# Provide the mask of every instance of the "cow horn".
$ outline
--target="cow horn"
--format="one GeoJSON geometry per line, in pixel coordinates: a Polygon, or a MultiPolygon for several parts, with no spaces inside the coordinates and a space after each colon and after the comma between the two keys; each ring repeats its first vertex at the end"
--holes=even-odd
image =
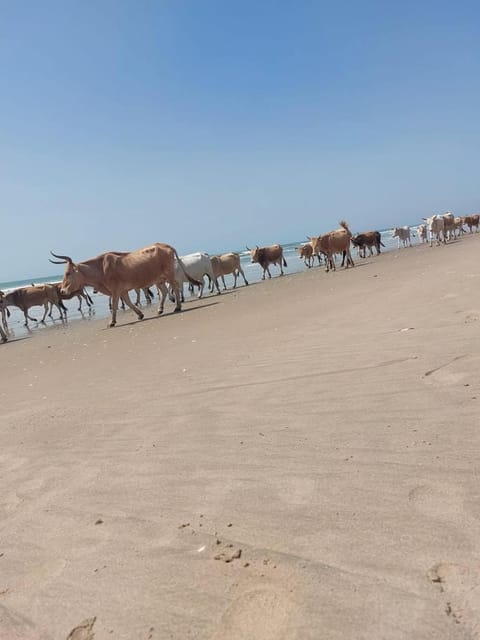
{"type": "Polygon", "coordinates": [[[50,259],[49,259],[52,263],[56,264],[73,263],[72,259],[68,256],[58,255],[50,251],[51,255],[61,260],[61,262],[54,261],[50,259]]]}
{"type": "Polygon", "coordinates": [[[251,250],[247,245],[246,248],[248,251],[252,251],[251,250]]]}
{"type": "Polygon", "coordinates": [[[259,247],[260,246],[256,245],[256,248],[259,249],[259,247]]]}

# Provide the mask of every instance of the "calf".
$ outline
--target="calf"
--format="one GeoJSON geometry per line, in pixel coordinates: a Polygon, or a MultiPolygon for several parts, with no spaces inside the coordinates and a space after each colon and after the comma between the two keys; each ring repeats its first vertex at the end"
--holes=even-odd
{"type": "Polygon", "coordinates": [[[299,254],[299,258],[304,260],[304,264],[309,268],[313,267],[314,257],[313,249],[312,244],[308,243],[296,248],[299,254]]]}
{"type": "Polygon", "coordinates": [[[44,314],[41,321],[43,323],[48,312],[50,304],[55,305],[59,311],[61,319],[63,316],[63,312],[61,300],[57,289],[54,285],[45,284],[19,288],[6,294],[3,299],[4,306],[17,306],[24,314],[26,327],[29,319],[36,322],[38,321],[27,313],[32,306],[44,306],[44,314]]]}
{"type": "Polygon", "coordinates": [[[417,232],[420,239],[421,243],[427,243],[427,226],[426,224],[422,224],[417,227],[417,232]]]}

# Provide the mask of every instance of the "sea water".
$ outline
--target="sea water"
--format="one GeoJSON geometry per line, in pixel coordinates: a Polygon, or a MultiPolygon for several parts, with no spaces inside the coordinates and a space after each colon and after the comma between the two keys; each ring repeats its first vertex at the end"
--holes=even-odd
{"type": "MultiPolygon", "coordinates": [[[[63,302],[68,309],[66,323],[59,319],[59,313],[57,309],[53,309],[51,319],[48,315],[44,324],[29,320],[29,328],[24,328],[24,317],[22,312],[15,307],[9,307],[10,315],[8,324],[11,337],[34,336],[36,332],[52,326],[60,326],[79,321],[86,321],[98,318],[107,318],[110,313],[107,296],[100,294],[94,294],[91,287],[86,288],[94,303],[90,310],[83,299],[82,308],[79,312],[79,300],[75,298],[63,302]]],[[[299,258],[297,248],[306,242],[308,238],[304,240],[283,244],[284,256],[288,265],[284,270],[286,275],[303,271],[307,269],[303,260],[299,258]]],[[[33,277],[29,279],[0,283],[0,290],[6,293],[20,287],[51,282],[58,282],[62,280],[63,273],[56,276],[44,277],[33,277]]],[[[263,271],[259,264],[251,264],[249,251],[240,250],[241,264],[248,282],[252,283],[259,282],[262,277],[263,271]]],[[[392,230],[381,230],[382,241],[385,246],[381,251],[389,251],[397,248],[397,239],[392,237],[392,230]]],[[[40,321],[44,312],[43,307],[32,307],[28,314],[40,321]]],[[[279,274],[281,270],[273,264],[270,268],[273,277],[279,274]]],[[[228,288],[233,287],[233,276],[224,277],[228,288]]],[[[142,292],[141,297],[143,310],[150,314],[142,292]]],[[[165,307],[166,314],[173,309],[173,304],[167,300],[165,307]]],[[[188,286],[184,285],[185,300],[190,300],[188,286]]],[[[241,275],[237,280],[237,286],[243,286],[243,279],[241,275]]],[[[158,299],[156,298],[151,306],[152,310],[158,306],[158,299]]],[[[117,315],[117,321],[122,322],[120,309],[117,315]]],[[[204,296],[209,294],[207,283],[204,290],[204,296]]],[[[356,259],[356,250],[352,250],[352,258],[356,259]]],[[[133,291],[130,295],[131,299],[135,300],[135,295],[133,291]]],[[[218,284],[223,291],[221,280],[218,284]]],[[[416,234],[415,227],[410,228],[416,234]]],[[[419,242],[418,237],[412,241],[419,242]]],[[[133,313],[128,308],[127,313],[133,313]]]]}

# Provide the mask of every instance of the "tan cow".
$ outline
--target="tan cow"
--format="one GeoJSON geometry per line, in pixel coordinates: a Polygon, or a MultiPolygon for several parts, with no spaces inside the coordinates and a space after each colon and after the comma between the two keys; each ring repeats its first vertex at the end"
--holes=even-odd
{"type": "Polygon", "coordinates": [[[226,291],[226,286],[224,276],[232,273],[234,280],[233,288],[236,288],[238,275],[241,274],[246,286],[249,284],[245,276],[241,263],[240,255],[237,253],[231,252],[228,253],[211,257],[211,261],[214,278],[211,283],[210,286],[212,293],[216,284],[218,290],[218,278],[222,278],[223,287],[226,291]]]}
{"type": "Polygon", "coordinates": [[[133,289],[148,287],[155,283],[160,293],[160,303],[157,314],[163,313],[164,305],[167,294],[166,282],[173,286],[176,300],[175,312],[181,311],[181,302],[178,282],[175,278],[175,257],[187,280],[196,286],[201,286],[200,282],[192,278],[186,271],[175,249],[168,244],[156,243],[146,247],[130,252],[108,252],[80,263],[76,263],[68,256],[57,255],[52,252],[53,257],[60,258],[60,262],[49,260],[56,264],[66,264],[64,276],[62,283],[62,291],[67,295],[87,285],[112,298],[112,310],[110,326],[115,326],[119,298],[123,298],[125,302],[136,314],[139,319],[143,319],[144,315],[130,300],[128,292],[133,289]]]}
{"type": "Polygon", "coordinates": [[[355,266],[350,251],[350,243],[352,236],[351,232],[346,221],[342,220],[340,223],[341,228],[322,235],[317,238],[314,249],[315,253],[320,252],[324,254],[326,258],[326,271],[332,270],[336,271],[335,258],[335,254],[339,253],[343,255],[342,267],[346,257],[346,268],[355,266]]]}
{"type": "Polygon", "coordinates": [[[50,304],[55,305],[59,311],[61,317],[63,317],[63,312],[61,300],[57,288],[49,284],[36,285],[19,288],[6,294],[3,299],[4,306],[16,306],[24,313],[25,321],[25,326],[28,326],[28,319],[37,322],[36,318],[31,317],[28,313],[29,309],[34,306],[44,306],[44,314],[40,322],[44,323],[50,304]]]}
{"type": "Polygon", "coordinates": [[[451,240],[455,238],[455,217],[451,212],[447,212],[442,215],[444,222],[444,228],[443,232],[444,236],[444,242],[451,240]]]}
{"type": "Polygon", "coordinates": [[[276,244],[266,247],[257,247],[252,250],[247,247],[251,255],[251,263],[259,263],[263,270],[262,280],[266,279],[264,274],[268,274],[268,277],[271,278],[271,274],[268,266],[272,264],[280,266],[281,275],[284,276],[283,267],[287,267],[287,263],[283,255],[283,249],[281,245],[276,244]]]}
{"type": "Polygon", "coordinates": [[[299,258],[304,260],[304,264],[309,268],[313,267],[314,259],[314,254],[312,245],[310,242],[297,248],[299,254],[299,258]]]}
{"type": "Polygon", "coordinates": [[[473,227],[476,227],[476,232],[478,232],[479,228],[479,214],[471,214],[473,215],[465,216],[463,219],[465,225],[469,227],[470,233],[473,233],[473,227]]]}
{"type": "Polygon", "coordinates": [[[421,244],[426,243],[428,242],[427,233],[427,225],[425,224],[421,224],[417,226],[417,231],[421,244]]]}

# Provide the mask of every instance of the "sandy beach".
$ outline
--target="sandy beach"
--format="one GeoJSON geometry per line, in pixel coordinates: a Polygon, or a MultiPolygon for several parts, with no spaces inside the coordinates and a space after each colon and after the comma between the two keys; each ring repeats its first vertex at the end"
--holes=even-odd
{"type": "Polygon", "coordinates": [[[182,314],[156,317],[152,308],[146,320],[137,323],[132,312],[120,313],[118,327],[107,330],[105,319],[56,326],[0,347],[2,371],[0,422],[1,435],[0,638],[7,640],[62,640],[83,620],[95,617],[95,640],[281,640],[436,639],[480,638],[479,330],[480,234],[473,234],[441,247],[416,246],[361,261],[355,269],[327,274],[318,268],[186,303],[182,314]]]}

